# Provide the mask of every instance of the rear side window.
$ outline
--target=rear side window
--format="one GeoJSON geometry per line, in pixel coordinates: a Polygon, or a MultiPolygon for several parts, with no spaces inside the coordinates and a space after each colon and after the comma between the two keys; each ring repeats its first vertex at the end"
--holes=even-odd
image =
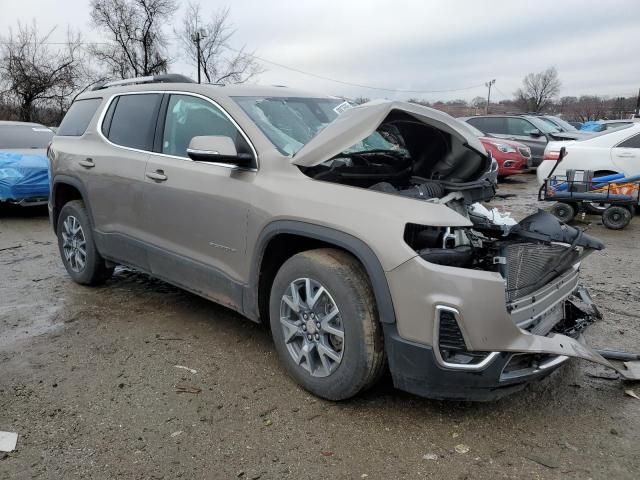
{"type": "Polygon", "coordinates": [[[39,149],[46,148],[53,138],[54,132],[48,128],[37,124],[7,124],[3,125],[0,121],[0,149],[39,149]]]}
{"type": "Polygon", "coordinates": [[[84,134],[89,124],[102,100],[101,98],[93,98],[89,99],[79,100],[74,102],[66,114],[56,134],[60,136],[80,136],[84,134]]]}
{"type": "Polygon", "coordinates": [[[506,133],[505,123],[504,118],[498,117],[476,117],[466,120],[471,124],[480,130],[485,133],[498,134],[502,134],[506,133]]]}
{"type": "Polygon", "coordinates": [[[634,136],[630,138],[629,138],[618,145],[618,147],[625,148],[640,148],[640,134],[638,134],[634,136]]]}
{"type": "Polygon", "coordinates": [[[102,126],[103,132],[108,139],[115,144],[131,148],[151,151],[152,147],[158,110],[161,98],[161,94],[133,94],[117,96],[117,103],[114,108],[110,107],[102,126]]]}

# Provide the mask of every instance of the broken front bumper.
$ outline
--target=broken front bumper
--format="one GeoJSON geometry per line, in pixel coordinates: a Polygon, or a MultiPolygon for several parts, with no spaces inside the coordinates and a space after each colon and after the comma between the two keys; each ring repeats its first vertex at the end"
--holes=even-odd
{"type": "Polygon", "coordinates": [[[529,382],[545,376],[561,365],[570,357],[582,358],[620,371],[582,341],[580,334],[593,319],[591,314],[580,309],[569,298],[578,290],[578,269],[577,265],[535,292],[505,304],[505,281],[498,273],[436,265],[416,257],[388,273],[397,323],[385,326],[385,338],[391,371],[396,387],[427,397],[467,400],[491,400],[520,389],[529,382]]]}

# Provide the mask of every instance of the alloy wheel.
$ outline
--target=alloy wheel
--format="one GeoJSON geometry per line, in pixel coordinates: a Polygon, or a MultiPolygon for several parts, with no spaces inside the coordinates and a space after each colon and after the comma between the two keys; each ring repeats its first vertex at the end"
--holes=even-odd
{"type": "Polygon", "coordinates": [[[290,283],[281,299],[280,310],[280,320],[287,349],[294,361],[308,372],[312,377],[325,377],[333,373],[340,364],[344,353],[344,329],[340,312],[329,291],[316,280],[309,278],[299,278],[290,283]]]}
{"type": "Polygon", "coordinates": [[[65,260],[71,270],[78,273],[84,270],[87,256],[86,249],[86,239],[80,223],[76,217],[70,215],[63,221],[62,242],[62,247],[65,260]]]}

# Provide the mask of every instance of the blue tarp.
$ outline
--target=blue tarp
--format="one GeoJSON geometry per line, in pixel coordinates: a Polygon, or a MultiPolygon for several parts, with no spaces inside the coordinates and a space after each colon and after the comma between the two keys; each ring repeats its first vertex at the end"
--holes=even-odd
{"type": "Polygon", "coordinates": [[[588,121],[583,123],[580,129],[582,131],[590,131],[597,132],[601,131],[602,127],[601,123],[597,121],[588,121]]]}
{"type": "Polygon", "coordinates": [[[46,154],[25,154],[0,152],[0,201],[12,200],[13,201],[47,198],[49,194],[49,164],[46,154]]]}

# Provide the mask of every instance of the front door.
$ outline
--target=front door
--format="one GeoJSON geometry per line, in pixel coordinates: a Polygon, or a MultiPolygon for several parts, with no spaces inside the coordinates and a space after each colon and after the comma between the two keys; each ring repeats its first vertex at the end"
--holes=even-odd
{"type": "Polygon", "coordinates": [[[186,94],[170,94],[166,100],[165,115],[159,124],[160,140],[156,145],[157,152],[150,154],[146,170],[145,199],[145,232],[150,245],[149,256],[152,273],[231,307],[241,308],[241,285],[247,282],[242,273],[245,253],[248,214],[252,197],[252,186],[256,173],[256,169],[239,169],[213,163],[191,161],[186,150],[193,136],[214,135],[230,136],[235,142],[239,152],[252,152],[246,139],[227,114],[211,101],[202,97],[186,94]]]}
{"type": "Polygon", "coordinates": [[[640,134],[636,134],[620,143],[612,149],[611,154],[613,163],[617,168],[628,176],[633,175],[640,175],[640,134]]]}

